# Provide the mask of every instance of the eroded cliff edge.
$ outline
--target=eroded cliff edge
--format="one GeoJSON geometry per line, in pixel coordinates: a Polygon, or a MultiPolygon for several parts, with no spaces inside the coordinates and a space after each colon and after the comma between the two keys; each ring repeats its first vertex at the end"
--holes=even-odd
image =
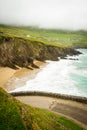
{"type": "Polygon", "coordinates": [[[15,37],[4,36],[0,36],[0,66],[5,66],[10,67],[16,69],[17,67],[15,66],[24,67],[28,67],[29,65],[34,66],[33,62],[35,59],[38,60],[42,61],[49,60],[58,60],[58,56],[59,57],[63,58],[66,57],[66,55],[76,55],[81,53],[76,50],[72,48],[66,47],[49,45],[42,42],[37,41],[33,40],[29,40],[21,38],[15,37]]]}

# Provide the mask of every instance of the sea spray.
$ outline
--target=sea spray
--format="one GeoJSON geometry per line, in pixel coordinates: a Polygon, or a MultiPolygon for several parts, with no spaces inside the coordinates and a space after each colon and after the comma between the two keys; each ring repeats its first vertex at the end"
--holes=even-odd
{"type": "MultiPolygon", "coordinates": [[[[49,64],[38,73],[35,78],[26,82],[26,85],[23,86],[14,90],[15,91],[42,91],[56,93],[66,94],[71,95],[87,97],[87,74],[87,67],[86,69],[87,63],[86,65],[87,57],[87,49],[82,49],[78,50],[80,51],[84,54],[77,56],[78,60],[76,60],[62,59],[59,61],[49,61],[49,64]],[[85,57],[85,61],[84,59],[85,57]],[[79,77],[80,76],[82,77],[79,77]]],[[[75,57],[71,57],[73,58],[75,59],[75,57]]]]}

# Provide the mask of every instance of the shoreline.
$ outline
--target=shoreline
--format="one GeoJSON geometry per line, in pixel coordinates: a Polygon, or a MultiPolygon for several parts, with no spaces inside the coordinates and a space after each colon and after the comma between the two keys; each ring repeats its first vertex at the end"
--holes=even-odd
{"type": "Polygon", "coordinates": [[[0,67],[0,87],[1,87],[7,91],[11,91],[19,87],[21,87],[21,85],[25,84],[27,80],[32,79],[36,76],[36,74],[40,71],[41,67],[43,67],[48,63],[39,61],[35,60],[37,61],[34,61],[34,64],[40,68],[36,68],[29,66],[29,68],[20,68],[16,70],[13,69],[8,67],[0,67]],[[17,86],[16,84],[17,82],[17,86]]]}
{"type": "MultiPolygon", "coordinates": [[[[36,74],[41,71],[41,68],[33,68],[31,66],[29,66],[30,67],[30,69],[27,69],[27,68],[20,68],[18,70],[13,70],[14,69],[8,68],[11,69],[12,71],[14,71],[13,75],[9,78],[9,80],[7,80],[7,82],[5,82],[5,84],[2,87],[5,88],[6,91],[8,91],[8,92],[12,92],[12,91],[15,92],[15,90],[18,88],[19,89],[23,86],[25,86],[25,83],[30,80],[31,80],[35,78],[36,74]]],[[[45,62],[40,62],[40,61],[34,61],[34,63],[37,66],[41,67],[41,66],[43,67],[48,64],[48,62],[46,63],[45,62]]],[[[59,92],[59,94],[55,92],[53,92],[54,94],[56,93],[56,95],[59,95],[59,96],[61,97],[62,95],[66,95],[64,98],[68,96],[68,94],[64,94],[59,92]],[[60,96],[61,95],[61,96],[60,96]]],[[[21,92],[18,91],[18,93],[21,93],[24,94],[24,93],[28,93],[26,91],[29,91],[29,90],[26,90],[25,92],[24,91],[22,92],[22,89],[21,92]]],[[[75,97],[75,95],[71,94],[70,98],[73,96],[75,97]]],[[[30,90],[31,91],[34,91],[30,93],[34,93],[35,90],[30,90]]],[[[53,93],[48,91],[46,91],[46,93],[53,93]]],[[[38,91],[40,91],[40,90],[36,90],[36,92],[35,93],[38,93],[38,91]]],[[[45,92],[44,90],[42,91],[43,94],[45,92]]],[[[78,96],[78,97],[83,97],[83,96],[78,96]]],[[[79,99],[76,99],[76,100],[79,100],[79,99]]],[[[64,61],[65,59],[63,59],[64,61]]],[[[49,94],[47,94],[48,96],[49,94]]],[[[67,61],[67,58],[66,61],[67,61]]],[[[57,61],[60,62],[60,61],[57,61]]],[[[25,89],[25,87],[24,88],[25,89]]],[[[42,94],[42,95],[44,95],[42,94]]],[[[3,76],[4,77],[4,76],[3,76]]],[[[39,78],[40,78],[40,77],[39,78]]],[[[40,79],[41,80],[41,79],[40,79]]],[[[40,92],[39,92],[40,93],[40,92]]],[[[20,95],[20,94],[19,95],[20,95]]],[[[69,95],[70,95],[70,94],[69,95]]],[[[53,96],[54,97],[54,96],[53,96]]],[[[66,98],[67,99],[67,98],[66,98]]]]}
{"type": "MultiPolygon", "coordinates": [[[[87,119],[86,117],[87,109],[87,97],[86,100],[82,100],[82,96],[81,99],[80,103],[78,100],[78,99],[73,98],[69,97],[68,99],[67,97],[68,95],[65,96],[65,99],[64,97],[62,98],[60,97],[64,94],[59,94],[57,99],[57,95],[55,95],[55,99],[53,96],[49,97],[51,96],[48,96],[52,94],[43,94],[40,92],[41,93],[40,97],[37,93],[38,92],[32,92],[36,94],[34,96],[31,92],[31,95],[24,96],[22,95],[19,96],[15,95],[15,98],[22,102],[32,106],[37,107],[44,109],[47,109],[58,114],[62,114],[66,117],[67,117],[76,122],[82,126],[87,129],[87,126],[85,118],[87,119]],[[79,115],[81,118],[82,116],[82,123],[81,121],[79,117],[79,115]],[[78,114],[83,113],[82,114],[81,116],[78,114]],[[69,116],[68,109],[70,113],[70,114],[69,116]],[[86,103],[82,102],[85,101],[86,101],[86,103]],[[70,98],[72,99],[70,101],[70,98]],[[79,112],[80,110],[80,113],[79,112]]],[[[7,82],[5,82],[5,84],[3,88],[7,91],[10,91],[16,88],[14,87],[18,87],[17,88],[19,87],[13,84],[10,83],[13,82],[13,79],[14,81],[16,76],[17,80],[21,81],[22,78],[23,81],[19,86],[26,82],[27,79],[23,79],[23,78],[28,76],[29,79],[31,79],[35,77],[37,73],[41,70],[41,68],[37,69],[33,68],[31,69],[21,68],[17,70],[12,70],[14,69],[9,68],[8,73],[11,69],[11,74],[9,74],[9,78],[7,75],[8,79],[7,82]],[[8,85],[7,83],[8,83],[9,83],[8,85]],[[6,87],[6,83],[7,85],[6,87]]],[[[35,64],[39,66],[40,67],[44,67],[47,63],[35,61],[35,64]]],[[[6,71],[7,73],[7,67],[6,70],[2,67],[3,74],[5,75],[6,71]]],[[[9,93],[13,95],[15,94],[9,93]]],[[[24,94],[26,95],[25,92],[24,94]]],[[[2,77],[4,78],[6,77],[2,77]]]]}
{"type": "Polygon", "coordinates": [[[0,67],[0,87],[4,88],[4,85],[16,72],[17,71],[8,67],[0,67]]]}

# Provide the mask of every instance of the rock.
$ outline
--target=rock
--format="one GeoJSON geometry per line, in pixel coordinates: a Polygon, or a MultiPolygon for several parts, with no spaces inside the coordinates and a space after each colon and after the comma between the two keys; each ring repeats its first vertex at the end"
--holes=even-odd
{"type": "Polygon", "coordinates": [[[23,67],[27,67],[27,69],[29,65],[34,66],[32,67],[38,68],[38,66],[37,66],[33,63],[34,59],[40,60],[41,61],[50,60],[57,61],[58,59],[58,57],[63,58],[64,58],[68,55],[75,55],[80,54],[79,52],[71,48],[61,48],[56,46],[48,45],[45,44],[41,42],[35,41],[27,40],[20,38],[15,37],[13,38],[14,37],[9,37],[1,36],[0,39],[0,66],[6,66],[16,69],[18,68],[15,66],[23,67]]]}

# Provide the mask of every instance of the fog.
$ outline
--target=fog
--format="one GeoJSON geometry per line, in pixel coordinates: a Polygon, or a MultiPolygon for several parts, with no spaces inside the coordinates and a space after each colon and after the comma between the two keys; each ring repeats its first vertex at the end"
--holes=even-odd
{"type": "Polygon", "coordinates": [[[82,29],[87,30],[87,0],[0,0],[0,24],[20,25],[24,25],[28,26],[32,25],[33,26],[38,26],[42,28],[49,28],[66,29],[74,29],[72,30],[82,29]]]}

